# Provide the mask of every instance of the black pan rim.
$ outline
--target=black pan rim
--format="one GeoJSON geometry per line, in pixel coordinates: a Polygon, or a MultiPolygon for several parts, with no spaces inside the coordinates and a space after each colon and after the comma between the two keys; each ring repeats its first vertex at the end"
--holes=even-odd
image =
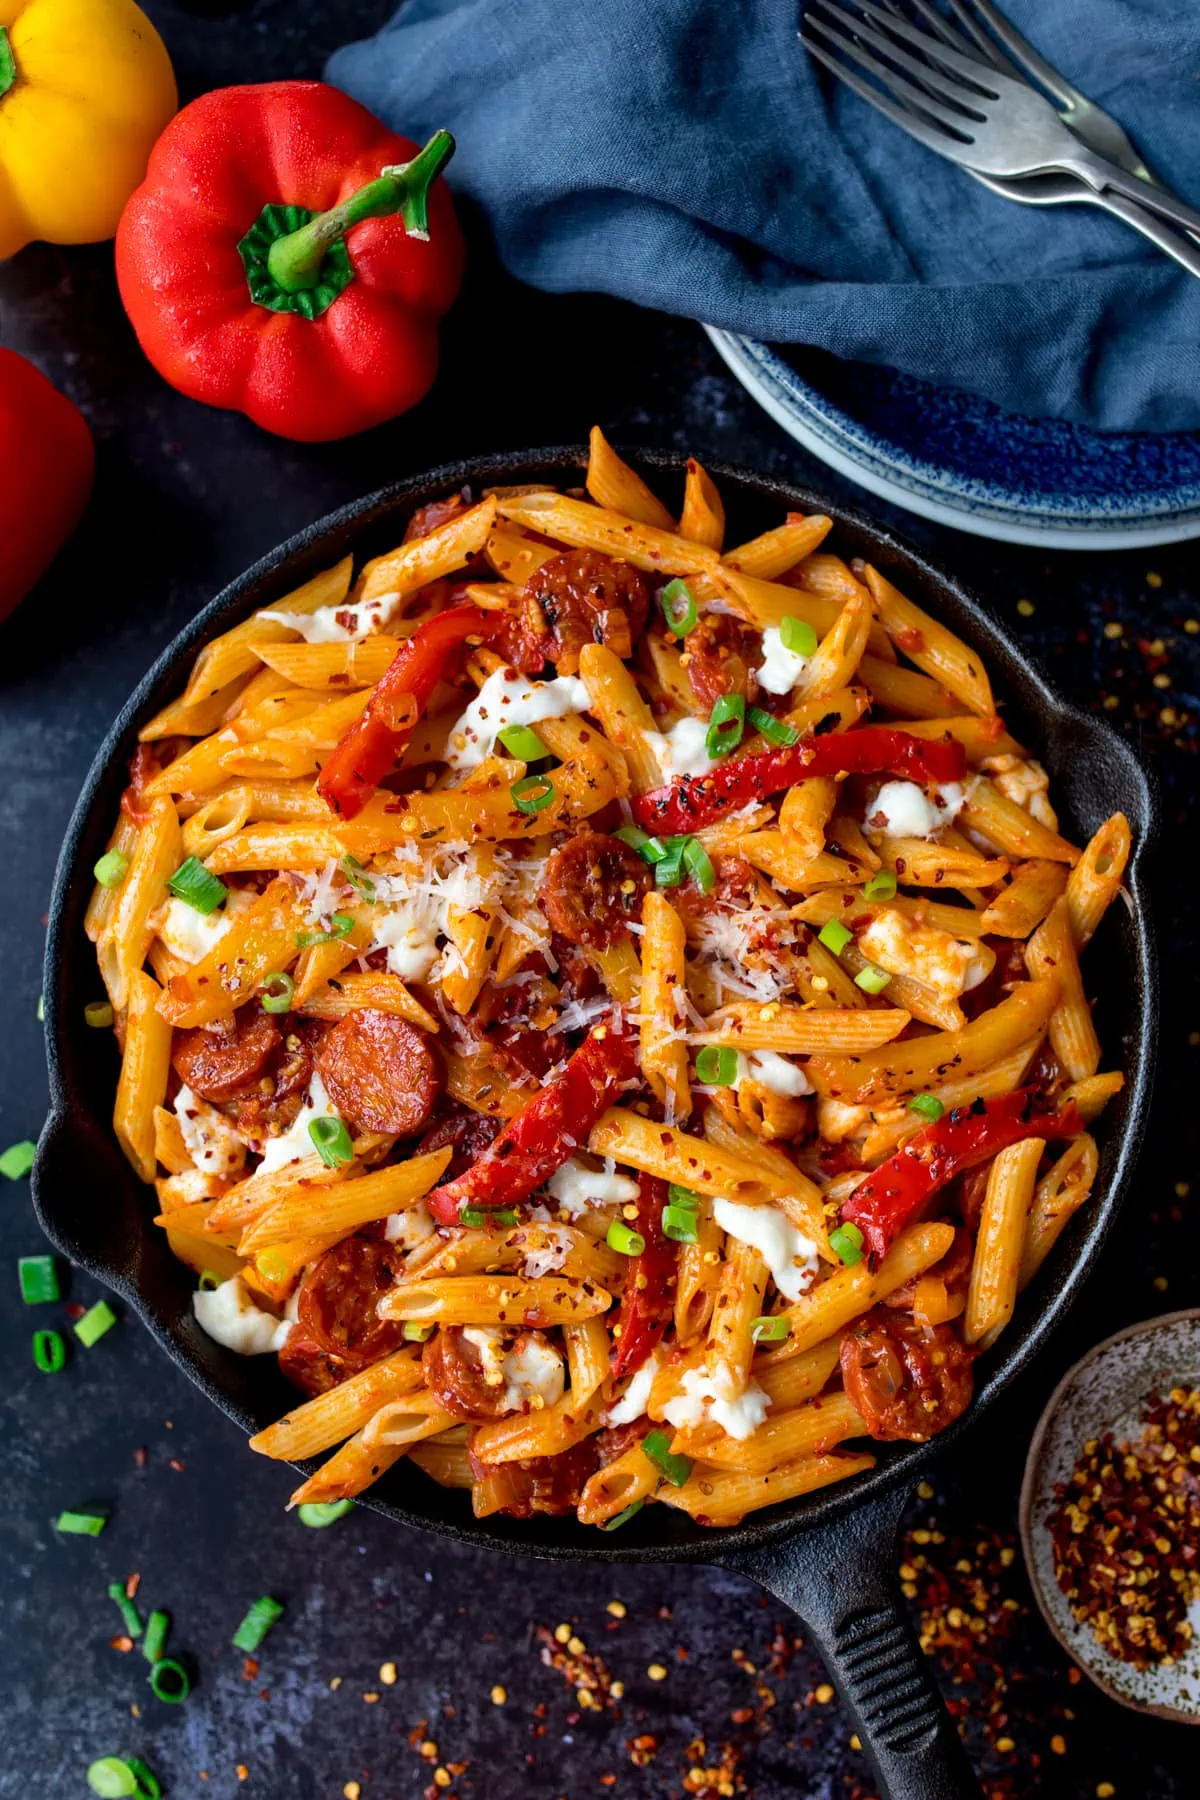
{"type": "MultiPolygon", "coordinates": [[[[916,1480],[982,1418],[1000,1392],[1028,1367],[1076,1298],[1094,1266],[1131,1179],[1147,1121],[1154,1067],[1157,972],[1151,920],[1144,888],[1146,858],[1156,829],[1157,803],[1154,782],[1128,745],[1105,721],[1065,702],[1034,659],[1016,645],[959,578],[870,516],[799,484],[712,460],[705,465],[713,476],[751,496],[826,514],[920,577],[967,620],[988,659],[1018,673],[1035,696],[1024,705],[1042,726],[1069,727],[1119,761],[1139,798],[1141,814],[1125,884],[1132,902],[1133,972],[1145,1003],[1127,1050],[1126,1116],[1107,1191],[1099,1195],[1060,1272],[1060,1285],[1027,1322],[1017,1342],[989,1368],[966,1415],[928,1444],[895,1446],[868,1473],[735,1527],[715,1530],[693,1525],[686,1537],[639,1543],[634,1528],[617,1539],[577,1526],[578,1540],[558,1541],[521,1522],[436,1516],[437,1489],[427,1512],[368,1491],[358,1503],[408,1526],[513,1554],[617,1561],[712,1562],[823,1526],[834,1526],[859,1506],[916,1480]]],[[[76,1027],[67,1017],[60,996],[60,973],[78,947],[66,941],[68,896],[100,790],[136,723],[147,715],[157,690],[210,637],[233,621],[255,587],[277,580],[280,594],[323,564],[324,546],[348,531],[362,535],[381,519],[460,485],[510,481],[537,471],[561,475],[583,470],[587,452],[571,445],[465,459],[398,481],[328,514],[275,548],[224,588],[165,648],[120,711],[93,761],[67,829],[54,880],[46,948],[45,1011],[51,1106],[33,1175],[34,1204],[46,1235],[67,1253],[43,1173],[55,1135],[69,1130],[72,1101],[64,1075],[63,1035],[76,1027]]],[[[176,1365],[247,1434],[261,1423],[196,1361],[121,1270],[75,1256],[129,1304],[176,1365]]],[[[676,452],[637,449],[629,457],[651,472],[679,474],[686,459],[676,452]]]]}

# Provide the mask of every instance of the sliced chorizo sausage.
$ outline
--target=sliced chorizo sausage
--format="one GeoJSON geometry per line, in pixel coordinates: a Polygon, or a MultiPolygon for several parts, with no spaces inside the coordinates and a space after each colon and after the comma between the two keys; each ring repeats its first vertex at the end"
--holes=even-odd
{"type": "Polygon", "coordinates": [[[714,614],[705,616],[688,635],[681,659],[692,691],[703,710],[710,712],[718,699],[725,695],[739,694],[751,702],[758,693],[758,684],[753,671],[761,656],[759,640],[752,630],[728,615],[714,614]]]}
{"type": "Polygon", "coordinates": [[[451,1160],[441,1178],[443,1183],[456,1179],[483,1154],[500,1130],[501,1120],[462,1108],[434,1121],[417,1144],[417,1154],[424,1154],[448,1147],[452,1150],[451,1160]]]}
{"type": "Polygon", "coordinates": [[[630,564],[591,550],[571,550],[549,559],[525,583],[523,613],[530,639],[543,639],[545,658],[554,663],[560,675],[574,674],[578,668],[580,651],[586,643],[601,643],[623,658],[630,655],[646,624],[651,592],[646,576],[630,564]]]}
{"type": "MultiPolygon", "coordinates": [[[[399,1348],[404,1341],[402,1322],[379,1319],[376,1309],[379,1301],[393,1287],[402,1256],[394,1246],[379,1240],[353,1235],[324,1253],[303,1277],[298,1291],[297,1317],[302,1343],[305,1338],[335,1359],[340,1359],[352,1374],[399,1348]]],[[[286,1351],[296,1333],[295,1327],[284,1347],[286,1351]]]]}
{"type": "Polygon", "coordinates": [[[602,949],[616,942],[627,929],[630,920],[640,920],[643,897],[651,882],[650,870],[642,858],[619,838],[598,833],[579,833],[547,858],[541,884],[541,905],[554,931],[580,947],[602,949]]]}
{"type": "Polygon", "coordinates": [[[229,1100],[247,1092],[259,1080],[282,1039],[279,1025],[266,1013],[245,1008],[228,1021],[216,1026],[175,1031],[171,1059],[180,1079],[200,1097],[213,1102],[229,1100]]]}
{"type": "Polygon", "coordinates": [[[841,1346],[841,1368],[845,1390],[874,1438],[925,1442],[952,1423],[969,1406],[973,1391],[972,1356],[948,1324],[925,1329],[901,1311],[888,1314],[877,1307],[846,1332],[841,1346]]]}
{"type": "Polygon", "coordinates": [[[422,1361],[426,1384],[445,1411],[460,1419],[485,1420],[501,1417],[509,1410],[505,1402],[504,1380],[488,1382],[480,1349],[466,1337],[464,1328],[441,1326],[424,1346],[422,1361]]]}
{"type": "Polygon", "coordinates": [[[331,1354],[297,1326],[293,1326],[278,1354],[280,1370],[291,1383],[313,1397],[328,1391],[348,1378],[353,1371],[342,1358],[331,1354]]]}
{"type": "Polygon", "coordinates": [[[331,1099],[352,1129],[387,1133],[402,1137],[414,1136],[425,1127],[443,1086],[443,1073],[433,1047],[415,1027],[394,1015],[371,1009],[350,1012],[327,1032],[316,1054],[316,1067],[331,1099]]]}
{"type": "Polygon", "coordinates": [[[559,1454],[500,1464],[487,1464],[470,1449],[471,1464],[476,1480],[490,1476],[500,1499],[498,1510],[523,1520],[535,1514],[561,1514],[575,1512],[585,1484],[597,1467],[597,1452],[594,1433],[570,1449],[559,1454]]]}

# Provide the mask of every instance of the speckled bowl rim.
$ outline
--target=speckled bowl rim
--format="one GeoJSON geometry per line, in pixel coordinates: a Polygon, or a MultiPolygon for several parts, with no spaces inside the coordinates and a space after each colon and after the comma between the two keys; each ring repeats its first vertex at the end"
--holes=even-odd
{"type": "Polygon", "coordinates": [[[1197,1675],[1197,1703],[1193,1711],[1136,1699],[1106,1678],[1103,1672],[1110,1661],[1096,1645],[1096,1663],[1080,1654],[1080,1643],[1089,1641],[1081,1636],[1078,1642],[1063,1632],[1059,1606],[1046,1592],[1033,1551],[1033,1536],[1044,1537],[1048,1527],[1033,1514],[1044,1450],[1066,1396],[1086,1370],[1123,1343],[1181,1325],[1194,1325],[1200,1333],[1200,1308],[1188,1308],[1136,1323],[1107,1337],[1087,1351],[1062,1377],[1048,1400],[1035,1429],[1027,1453],[1019,1501],[1018,1524],[1026,1569],[1040,1612],[1053,1637],[1070,1658],[1103,1694],[1130,1710],[1182,1724],[1200,1726],[1200,1671],[1197,1675]]]}
{"type": "Polygon", "coordinates": [[[972,478],[936,462],[917,459],[856,421],[800,375],[769,344],[706,324],[704,329],[730,371],[777,424],[815,456],[866,490],[915,514],[972,534],[1013,543],[1067,549],[1151,547],[1200,537],[1200,483],[1144,491],[1137,504],[1101,512],[1087,502],[1040,505],[1019,490],[972,478]]]}

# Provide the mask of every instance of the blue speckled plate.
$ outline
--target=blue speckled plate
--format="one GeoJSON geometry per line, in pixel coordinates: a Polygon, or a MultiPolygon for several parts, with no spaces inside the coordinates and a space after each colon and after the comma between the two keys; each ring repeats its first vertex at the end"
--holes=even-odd
{"type": "Polygon", "coordinates": [[[881,366],[842,362],[826,353],[801,346],[777,347],[706,326],[713,343],[736,377],[776,421],[813,454],[862,487],[917,514],[993,539],[1063,548],[1120,548],[1169,543],[1200,535],[1200,434],[1099,434],[1061,421],[1016,416],[966,392],[934,386],[881,366]]]}

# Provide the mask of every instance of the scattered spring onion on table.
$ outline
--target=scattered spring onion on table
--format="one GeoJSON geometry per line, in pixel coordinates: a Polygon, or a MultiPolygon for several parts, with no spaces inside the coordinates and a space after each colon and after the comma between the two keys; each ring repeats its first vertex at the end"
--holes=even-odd
{"type": "Polygon", "coordinates": [[[117,1322],[117,1316],[105,1300],[97,1301],[74,1325],[75,1333],[85,1348],[92,1348],[117,1322]]]}
{"type": "Polygon", "coordinates": [[[285,1609],[282,1603],[265,1594],[253,1603],[231,1640],[233,1647],[249,1655],[257,1650],[273,1626],[283,1614],[285,1609]]]}
{"type": "Polygon", "coordinates": [[[57,1301],[62,1295],[55,1260],[50,1254],[35,1255],[18,1258],[18,1273],[21,1298],[26,1305],[42,1304],[57,1301]]]}
{"type": "Polygon", "coordinates": [[[27,1176],[32,1169],[36,1154],[36,1146],[32,1141],[26,1140],[12,1145],[0,1154],[0,1173],[12,1181],[20,1180],[27,1176]]]}
{"type": "Polygon", "coordinates": [[[59,1372],[65,1365],[66,1359],[65,1341],[58,1331],[51,1329],[43,1329],[33,1333],[32,1344],[32,1352],[35,1365],[41,1372],[50,1374],[59,1372]]]}
{"type": "Polygon", "coordinates": [[[102,1513],[67,1510],[61,1513],[55,1522],[55,1528],[61,1533],[68,1535],[99,1536],[108,1524],[107,1515],[102,1513]]]}
{"type": "Polygon", "coordinates": [[[354,1508],[353,1499],[346,1499],[330,1502],[312,1502],[302,1503],[297,1510],[300,1522],[307,1527],[317,1529],[328,1527],[354,1508]]]}

